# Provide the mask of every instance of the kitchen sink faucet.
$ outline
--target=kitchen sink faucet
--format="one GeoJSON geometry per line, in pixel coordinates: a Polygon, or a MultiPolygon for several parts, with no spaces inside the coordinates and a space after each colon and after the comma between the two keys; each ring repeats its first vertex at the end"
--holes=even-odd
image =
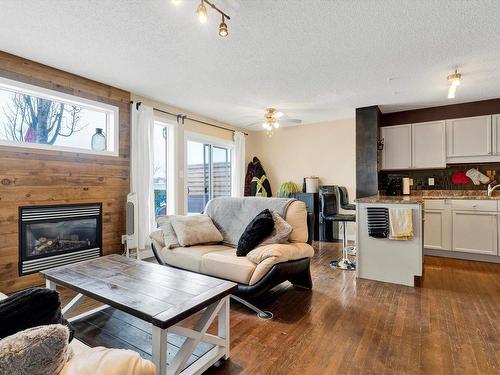
{"type": "Polygon", "coordinates": [[[492,186],[493,183],[496,183],[496,180],[495,182],[489,183],[487,189],[487,193],[488,197],[491,197],[494,190],[495,190],[500,187],[500,184],[495,184],[497,185],[492,186]]]}

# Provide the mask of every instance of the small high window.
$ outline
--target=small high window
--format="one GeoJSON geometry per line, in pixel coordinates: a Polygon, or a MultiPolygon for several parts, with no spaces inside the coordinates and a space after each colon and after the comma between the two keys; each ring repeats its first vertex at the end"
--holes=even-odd
{"type": "Polygon", "coordinates": [[[118,108],[113,106],[42,88],[5,79],[0,79],[0,145],[14,146],[61,151],[91,153],[118,156],[118,108]]]}

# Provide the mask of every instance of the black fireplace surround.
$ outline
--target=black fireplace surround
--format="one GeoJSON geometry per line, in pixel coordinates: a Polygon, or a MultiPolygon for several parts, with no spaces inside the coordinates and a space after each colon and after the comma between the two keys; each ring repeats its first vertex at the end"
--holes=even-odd
{"type": "Polygon", "coordinates": [[[97,202],[92,204],[74,204],[41,206],[19,207],[19,276],[35,273],[41,270],[102,256],[102,204],[97,202]]]}

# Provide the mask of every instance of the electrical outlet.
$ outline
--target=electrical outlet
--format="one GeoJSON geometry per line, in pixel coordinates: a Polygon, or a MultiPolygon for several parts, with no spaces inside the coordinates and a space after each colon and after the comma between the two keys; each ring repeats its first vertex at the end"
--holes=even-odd
{"type": "Polygon", "coordinates": [[[434,186],[435,182],[434,178],[428,178],[428,185],[430,186],[434,186]]]}
{"type": "Polygon", "coordinates": [[[127,235],[122,235],[121,238],[121,243],[124,244],[126,243],[127,239],[127,235]]]}

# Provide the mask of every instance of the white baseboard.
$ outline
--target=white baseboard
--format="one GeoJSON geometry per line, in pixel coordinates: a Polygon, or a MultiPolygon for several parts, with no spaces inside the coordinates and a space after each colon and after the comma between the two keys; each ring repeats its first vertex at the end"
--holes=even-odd
{"type": "Polygon", "coordinates": [[[431,249],[424,248],[424,255],[436,256],[466,260],[487,262],[496,263],[500,263],[500,256],[491,255],[483,254],[478,254],[466,253],[454,251],[450,251],[431,249]]]}

